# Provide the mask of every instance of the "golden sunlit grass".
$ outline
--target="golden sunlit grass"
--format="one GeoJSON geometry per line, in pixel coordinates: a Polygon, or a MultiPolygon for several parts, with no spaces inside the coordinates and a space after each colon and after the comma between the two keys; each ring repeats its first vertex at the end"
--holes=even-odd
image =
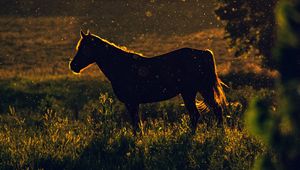
{"type": "Polygon", "coordinates": [[[225,89],[227,97],[230,103],[230,113],[225,116],[226,124],[223,131],[215,126],[215,119],[212,113],[203,114],[197,132],[194,136],[189,133],[189,118],[182,104],[180,97],[160,103],[143,105],[140,112],[146,119],[142,125],[142,131],[134,138],[124,106],[116,99],[109,84],[95,65],[92,66],[79,75],[74,75],[69,69],[69,60],[75,53],[75,46],[79,38],[78,19],[73,17],[14,18],[0,18],[1,27],[0,42],[0,94],[0,169],[99,169],[248,169],[252,166],[254,159],[267,150],[258,139],[250,135],[244,126],[243,118],[249,99],[255,96],[267,96],[271,102],[275,92],[270,89],[270,81],[278,74],[261,67],[259,57],[252,57],[254,52],[242,58],[234,58],[232,50],[228,50],[227,42],[223,38],[225,32],[221,29],[215,29],[205,30],[182,36],[168,36],[145,34],[125,45],[130,49],[142,53],[146,56],[155,56],[182,47],[190,47],[200,49],[213,49],[216,58],[218,71],[223,81],[229,85],[229,89],[225,89]]]}
{"type": "Polygon", "coordinates": [[[147,125],[141,127],[143,130],[134,137],[129,124],[113,113],[110,105],[113,101],[106,95],[102,96],[99,101],[99,110],[88,116],[85,120],[77,121],[64,116],[60,116],[52,110],[48,110],[44,113],[36,126],[28,126],[26,123],[28,118],[21,116],[11,107],[8,116],[0,119],[2,124],[0,131],[0,146],[2,162],[2,167],[25,168],[35,169],[39,167],[50,168],[65,168],[69,169],[92,168],[100,167],[106,169],[121,167],[143,167],[147,169],[166,168],[188,168],[197,169],[206,168],[221,169],[230,167],[236,169],[244,168],[248,169],[252,166],[252,162],[259,153],[265,152],[264,148],[260,142],[249,135],[247,131],[228,127],[225,127],[224,131],[215,127],[209,127],[205,124],[199,125],[196,135],[190,135],[188,124],[189,119],[187,115],[182,115],[180,119],[177,123],[170,123],[162,118],[147,121],[147,125]]]}

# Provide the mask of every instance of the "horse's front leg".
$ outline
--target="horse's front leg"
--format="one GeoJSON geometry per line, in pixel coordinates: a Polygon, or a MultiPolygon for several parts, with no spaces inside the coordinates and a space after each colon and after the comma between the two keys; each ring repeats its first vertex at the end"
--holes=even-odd
{"type": "Polygon", "coordinates": [[[131,123],[133,127],[134,131],[134,133],[135,135],[138,128],[138,124],[139,118],[138,114],[139,110],[139,104],[133,103],[125,103],[127,110],[129,113],[131,119],[131,123]]]}

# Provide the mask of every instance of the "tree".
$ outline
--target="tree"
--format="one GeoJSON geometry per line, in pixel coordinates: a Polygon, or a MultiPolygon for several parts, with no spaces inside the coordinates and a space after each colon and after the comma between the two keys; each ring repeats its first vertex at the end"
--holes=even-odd
{"type": "Polygon", "coordinates": [[[263,100],[259,100],[253,103],[247,114],[252,120],[250,126],[254,127],[252,131],[261,136],[268,145],[275,153],[275,161],[270,156],[266,156],[260,161],[259,168],[268,169],[298,169],[300,166],[300,119],[300,69],[300,22],[299,18],[300,14],[300,2],[295,0],[281,0],[276,11],[278,26],[278,37],[275,48],[273,50],[273,60],[277,63],[279,72],[281,76],[277,84],[280,94],[277,100],[279,104],[277,111],[272,113],[268,108],[268,105],[263,100]]]}
{"type": "Polygon", "coordinates": [[[266,66],[273,68],[275,67],[275,63],[270,60],[272,56],[272,52],[271,50],[274,45],[275,37],[275,17],[273,12],[276,4],[278,0],[218,0],[219,6],[215,12],[220,20],[222,20],[226,23],[225,28],[227,34],[226,38],[231,38],[231,47],[234,47],[236,51],[235,55],[238,56],[249,51],[253,47],[259,50],[259,53],[264,56],[264,62],[266,66]]]}

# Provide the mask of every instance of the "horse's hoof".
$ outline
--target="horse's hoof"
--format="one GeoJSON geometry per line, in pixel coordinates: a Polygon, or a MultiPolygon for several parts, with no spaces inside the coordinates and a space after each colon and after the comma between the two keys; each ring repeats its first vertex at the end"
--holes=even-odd
{"type": "Polygon", "coordinates": [[[197,134],[196,133],[196,127],[192,126],[191,128],[190,126],[190,131],[189,131],[191,135],[197,134]]]}

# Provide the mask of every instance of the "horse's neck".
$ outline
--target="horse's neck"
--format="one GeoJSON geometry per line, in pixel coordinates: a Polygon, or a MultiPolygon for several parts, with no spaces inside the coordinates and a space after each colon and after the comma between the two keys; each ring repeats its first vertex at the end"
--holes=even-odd
{"type": "Polygon", "coordinates": [[[131,54],[124,51],[115,47],[111,46],[112,47],[108,47],[106,51],[104,52],[99,51],[97,55],[96,63],[101,70],[110,81],[112,81],[113,77],[116,77],[116,75],[120,75],[119,71],[120,72],[122,72],[123,69],[122,68],[126,67],[127,62],[124,61],[128,60],[127,61],[131,59],[131,54]]]}

